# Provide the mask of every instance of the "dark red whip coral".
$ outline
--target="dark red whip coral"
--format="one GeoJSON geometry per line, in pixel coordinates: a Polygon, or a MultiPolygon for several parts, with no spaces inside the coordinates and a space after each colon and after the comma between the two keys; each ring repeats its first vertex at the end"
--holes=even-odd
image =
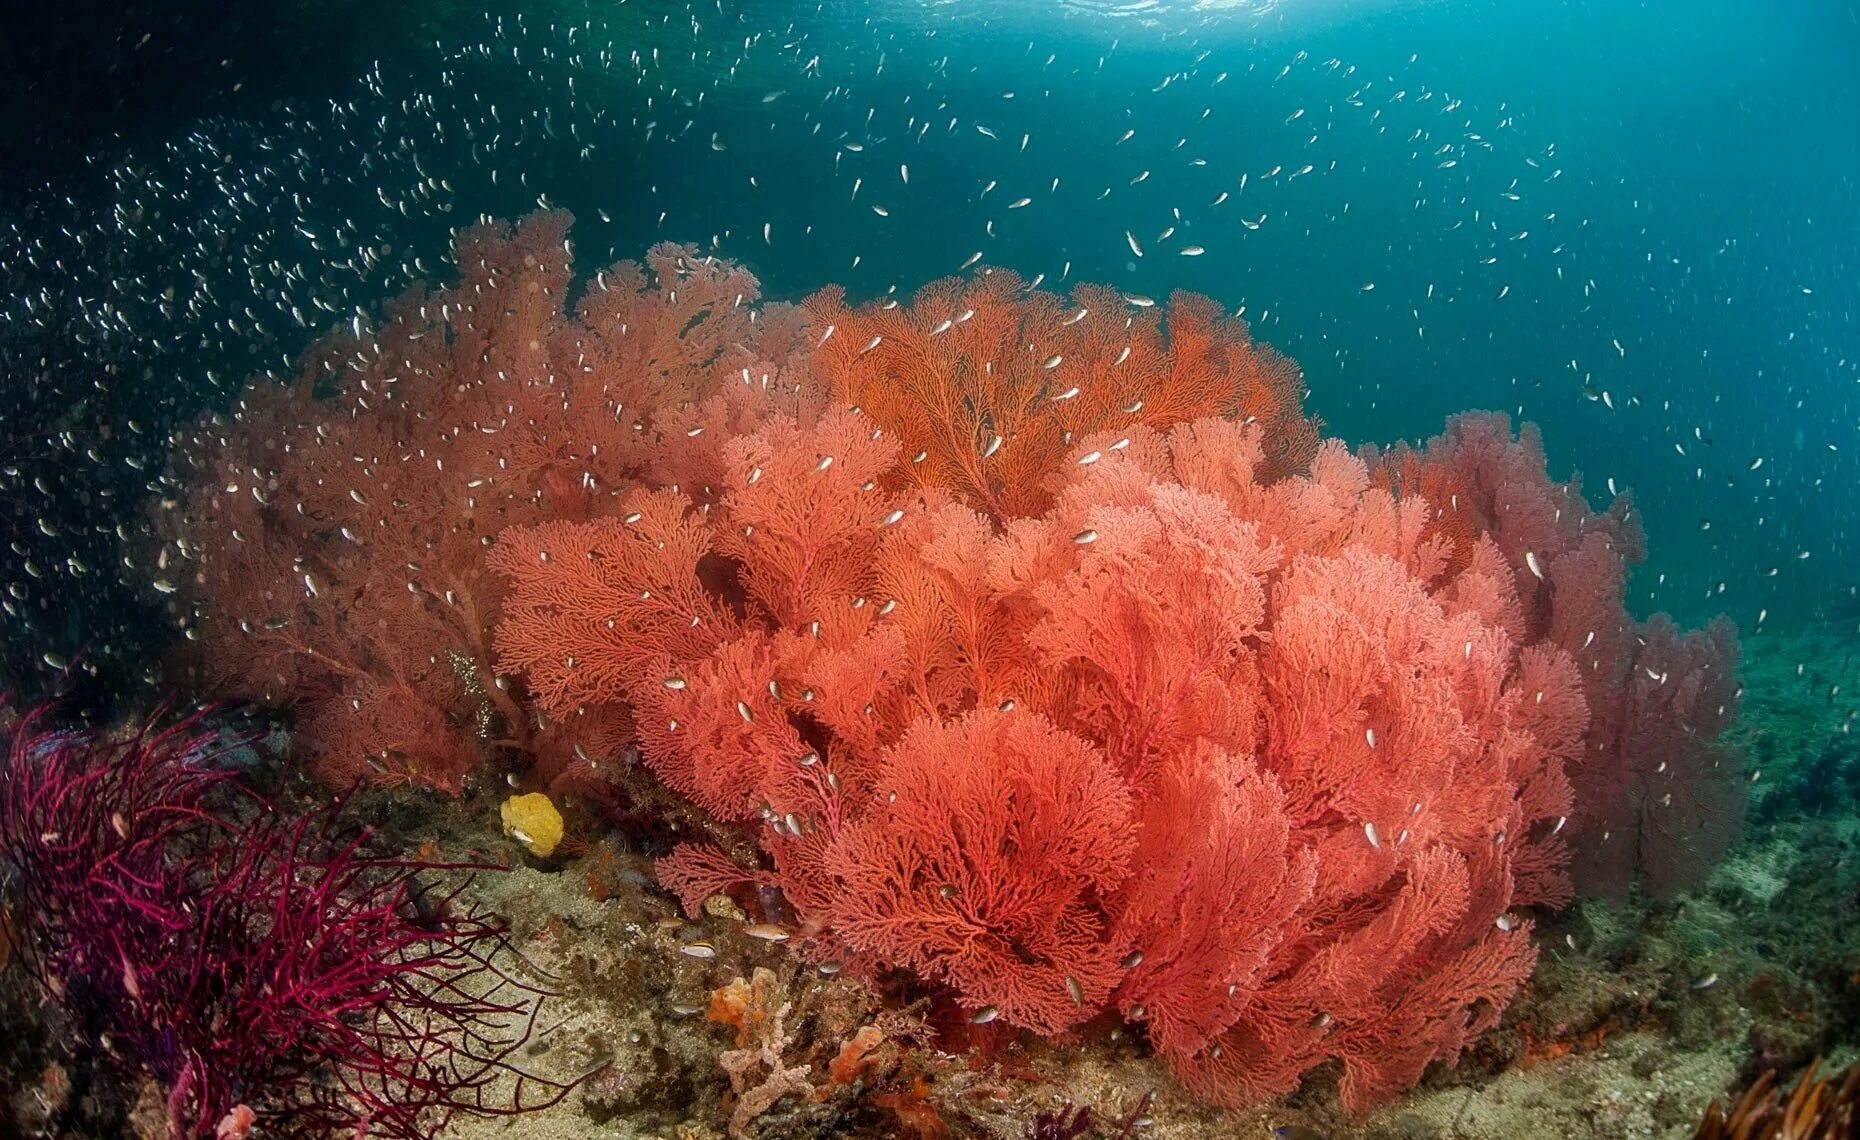
{"type": "Polygon", "coordinates": [[[570,1087],[529,1076],[508,1060],[526,1040],[543,991],[510,976],[498,962],[505,947],[503,926],[466,908],[460,898],[471,868],[379,857],[344,826],[338,806],[294,816],[262,804],[216,763],[232,748],[195,716],[165,728],[151,723],[124,737],[46,729],[36,713],[14,728],[0,777],[0,856],[22,957],[31,975],[69,1013],[84,1039],[165,1086],[171,1137],[213,1136],[222,1121],[251,1113],[269,1135],[362,1135],[419,1140],[456,1114],[509,1115],[556,1102],[570,1087]]]}

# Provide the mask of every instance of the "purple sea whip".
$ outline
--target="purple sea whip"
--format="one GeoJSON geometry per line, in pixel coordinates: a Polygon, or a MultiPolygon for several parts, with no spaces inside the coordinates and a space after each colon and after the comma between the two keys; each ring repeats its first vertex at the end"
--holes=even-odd
{"type": "Polygon", "coordinates": [[[370,830],[346,827],[341,803],[301,814],[285,812],[254,795],[219,762],[233,748],[198,715],[164,726],[154,721],[124,735],[52,729],[44,712],[27,713],[11,728],[0,780],[0,862],[21,958],[31,977],[64,1008],[88,1046],[165,1086],[170,1137],[239,1136],[255,1120],[269,1135],[425,1138],[456,1114],[506,1116],[558,1102],[573,1086],[523,1073],[510,1058],[528,1040],[544,991],[507,973],[506,927],[462,901],[471,874],[495,868],[384,857],[369,850],[370,830]]]}

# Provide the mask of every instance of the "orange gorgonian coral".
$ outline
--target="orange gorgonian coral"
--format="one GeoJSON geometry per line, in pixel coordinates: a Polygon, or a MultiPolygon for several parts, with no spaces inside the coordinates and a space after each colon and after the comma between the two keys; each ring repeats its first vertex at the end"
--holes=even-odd
{"type": "Polygon", "coordinates": [[[1317,426],[1302,414],[1303,381],[1295,363],[1250,339],[1245,324],[1207,297],[1178,291],[1164,308],[1137,306],[1108,286],[1082,285],[1069,298],[1027,289],[1012,272],[990,271],[969,279],[948,278],[923,287],[909,306],[874,303],[851,308],[838,288],[823,290],[805,305],[811,323],[821,334],[812,361],[836,401],[857,406],[898,441],[908,461],[891,478],[896,485],[942,488],[997,519],[1036,513],[1049,502],[1051,487],[1076,439],[1100,429],[1167,426],[1211,415],[1262,425],[1271,475],[1302,470],[1317,443],[1317,426]]]}

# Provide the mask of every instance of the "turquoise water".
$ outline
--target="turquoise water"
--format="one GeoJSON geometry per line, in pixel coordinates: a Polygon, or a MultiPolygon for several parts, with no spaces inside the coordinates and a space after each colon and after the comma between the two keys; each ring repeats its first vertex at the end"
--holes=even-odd
{"type": "MultiPolygon", "coordinates": [[[[1728,1041],[1729,1007],[1762,990],[1770,1026],[1816,1005],[1816,1050],[1852,1025],[1851,829],[1823,825],[1851,790],[1860,408],[1860,15],[1851,0],[1521,4],[1479,0],[752,2],[360,3],[343,0],[251,13],[214,2],[143,7],[98,3],[12,37],[0,74],[0,695],[78,689],[96,704],[131,708],[184,684],[174,644],[196,599],[154,540],[196,475],[178,467],[242,409],[254,376],[297,376],[304,347],[330,328],[365,332],[383,302],[419,282],[447,282],[454,234],[477,220],[567,208],[580,285],[658,241],[689,242],[750,269],[768,301],[798,301],[837,284],[858,304],[998,267],[1049,290],[1107,282],[1140,308],[1185,289],[1207,294],[1303,368],[1307,408],[1353,447],[1426,439],[1458,411],[1491,408],[1540,425],[1554,477],[1576,476],[1596,509],[1630,491],[1652,553],[1627,586],[1636,617],[1667,609],[1689,628],[1726,613],[1743,637],[1749,698],[1722,754],[1712,737],[1745,695],[1732,681],[1631,761],[1671,782],[1666,754],[1711,766],[1716,791],[1753,788],[1745,863],[1702,889],[1697,927],[1744,956],[1665,955],[1666,901],[1634,900],[1652,919],[1616,941],[1584,903],[1536,929],[1550,968],[1519,1023],[1565,1027],[1563,996],[1607,989],[1570,1039],[1605,1039],[1636,1000],[1632,1030],[1658,1044],[1728,1041]],[[1778,952],[1792,905],[1829,927],[1778,952]]],[[[545,779],[503,755],[481,677],[514,678],[508,659],[421,643],[409,651],[466,694],[434,714],[422,743],[472,777],[434,826],[467,843],[500,842],[488,800],[596,769],[580,742],[522,722],[563,764],[545,779]]],[[[608,826],[565,795],[574,843],[625,848],[635,889],[666,835],[608,826]]],[[[576,904],[622,896],[580,850],[524,866],[576,904]]],[[[1737,1037],[1743,1074],[1712,1070],[1711,1091],[1805,1061],[1750,1035],[1737,1037]]],[[[1666,684],[1671,645],[1645,655],[1603,642],[1631,667],[1621,685],[1666,684]]],[[[677,927],[665,894],[625,894],[626,921],[677,927]]],[[[279,589],[317,596],[311,567],[280,559],[279,589]]],[[[269,704],[343,706],[343,693],[262,694],[269,704]]],[[[756,917],[778,926],[788,905],[768,886],[756,917]]],[[[508,908],[551,913],[555,895],[526,893],[508,908]]],[[[1364,840],[1378,852],[1408,832],[1370,827],[1364,840]]],[[[1714,838],[1677,834],[1675,844],[1719,855],[1714,838]]],[[[544,485],[567,504],[594,482],[544,485]]],[[[1477,1057],[1488,1077],[1522,1054],[1477,1057]]],[[[439,801],[406,796],[395,817],[439,801]]],[[[682,673],[648,685],[683,692],[682,673]]],[[[631,735],[608,751],[639,758],[631,735]]]]}
{"type": "MultiPolygon", "coordinates": [[[[1852,613],[1856,198],[1855,19],[1844,5],[1597,5],[1401,4],[646,4],[539,4],[495,14],[438,3],[382,15],[352,6],[299,6],[278,24],[220,22],[213,13],[119,14],[118,65],[69,87],[90,97],[67,105],[49,79],[9,119],[15,129],[67,130],[63,146],[41,138],[8,186],[11,223],[0,229],[11,450],[44,466],[50,500],[12,476],[6,580],[24,591],[22,640],[107,654],[110,641],[55,617],[70,587],[91,598],[111,578],[90,524],[134,518],[139,481],[120,465],[132,453],[151,463],[163,428],[295,354],[311,333],[438,269],[452,228],[480,214],[512,216],[545,201],[575,210],[582,264],[635,255],[655,239],[697,240],[752,267],[772,297],[796,298],[835,280],[859,296],[914,289],[976,255],[1051,283],[1105,281],[1149,295],[1194,288],[1237,310],[1306,369],[1312,408],[1352,443],[1426,437],[1454,410],[1491,406],[1543,424],[1554,470],[1634,491],[1651,538],[1652,562],[1633,584],[1636,608],[1731,613],[1741,624],[1852,613]],[[107,492],[103,515],[40,519],[107,492]],[[95,464],[78,440],[44,442],[62,424],[101,448],[95,464]],[[102,97],[115,77],[150,84],[102,97]],[[65,119],[30,118],[50,102],[65,119]]],[[[101,620],[133,631],[123,598],[101,620]]]]}

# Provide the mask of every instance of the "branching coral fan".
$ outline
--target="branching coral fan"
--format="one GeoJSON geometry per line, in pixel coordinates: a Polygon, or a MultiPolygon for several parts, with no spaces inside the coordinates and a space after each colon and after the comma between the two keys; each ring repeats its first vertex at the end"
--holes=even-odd
{"type": "Polygon", "coordinates": [[[230,416],[200,423],[177,439],[178,498],[165,501],[157,522],[166,542],[151,557],[154,586],[186,601],[177,613],[195,644],[189,659],[217,695],[296,706],[300,743],[317,773],[339,787],[364,774],[381,783],[419,783],[455,789],[497,744],[519,752],[551,777],[587,777],[585,756],[612,754],[630,735],[625,723],[543,724],[495,679],[491,640],[503,585],[483,567],[486,546],[506,525],[585,517],[635,481],[654,448],[657,412],[715,390],[726,373],[776,370],[749,351],[755,282],[744,272],[658,246],[647,271],[627,265],[601,276],[570,315],[564,309],[572,280],[564,214],[543,214],[518,231],[491,224],[465,230],[455,251],[462,279],[448,290],[403,296],[377,329],[338,329],[309,351],[294,382],[254,384],[230,416]]]}
{"type": "MultiPolygon", "coordinates": [[[[793,311],[757,308],[742,272],[661,246],[651,289],[636,269],[597,275],[590,297],[626,280],[636,309],[682,313],[694,289],[715,299],[694,324],[562,315],[563,265],[532,309],[401,308],[391,351],[348,345],[326,384],[420,374],[428,388],[490,385],[482,360],[447,349],[456,320],[495,322],[492,343],[612,344],[506,366],[504,420],[540,421],[583,385],[636,410],[597,473],[566,422],[549,437],[575,456],[566,505],[522,484],[495,519],[470,506],[474,547],[459,567],[485,601],[468,644],[407,625],[380,626],[398,659],[437,660],[450,649],[499,671],[490,733],[522,739],[538,725],[571,725],[582,752],[604,763],[633,741],[663,783],[760,848],[687,843],[661,862],[661,878],[690,904],[746,882],[781,890],[815,955],[942,984],[975,1013],[1053,1035],[1109,1009],[1138,1024],[1186,1082],[1209,1099],[1230,1103],[1286,1092],[1314,1067],[1335,1066],[1352,1109],[1406,1087],[1495,1022],[1534,962],[1526,910],[1570,898],[1568,835],[1622,831],[1616,881],[1655,871],[1676,822],[1735,787],[1711,740],[1735,708],[1733,642],[1629,624],[1620,600],[1639,537],[1625,503],[1597,516],[1574,488],[1550,483],[1534,439],[1493,418],[1462,419],[1428,448],[1354,457],[1299,413],[1300,376],[1205,299],[1179,295],[1161,312],[1088,287],[1064,303],[998,272],[929,286],[913,303],[850,307],[832,290],[793,311]],[[1630,809],[1585,800],[1610,785],[1635,788],[1630,809]],[[729,329],[723,342],[681,343],[691,328],[729,329]]],[[[170,554],[196,577],[183,596],[231,663],[265,643],[264,607],[229,603],[212,562],[225,537],[220,482],[246,479],[246,460],[193,483],[170,554]]],[[[564,222],[550,215],[462,241],[479,292],[510,287],[534,263],[555,264],[564,222]]],[[[310,533],[280,529],[275,498],[246,533],[285,543],[255,577],[295,596],[299,566],[340,538],[341,499],[310,533]]],[[[458,415],[427,409],[399,387],[394,456],[427,432],[466,436],[458,415]]],[[[329,460],[346,472],[386,469],[345,444],[329,460]]],[[[301,384],[284,419],[310,421],[320,410],[301,384]]],[[[282,484],[309,464],[283,456],[260,469],[282,484]]],[[[446,531],[471,497],[423,508],[446,531]]],[[[384,589],[356,560],[344,596],[384,589]]],[[[493,474],[504,444],[474,440],[493,474]]],[[[356,397],[350,420],[387,415],[356,397]]]]}
{"type": "Polygon", "coordinates": [[[459,869],[377,857],[338,831],[333,810],[292,817],[256,804],[215,761],[230,748],[194,719],[121,737],[47,730],[32,716],[13,728],[0,781],[0,864],[10,873],[7,900],[28,971],[69,1014],[80,1037],[153,1078],[165,1089],[169,1136],[212,1137],[225,1121],[257,1122],[267,1135],[425,1137],[457,1114],[505,1115],[558,1100],[568,1088],[528,1076],[510,1064],[542,993],[506,975],[495,960],[504,943],[500,925],[468,912],[438,877],[459,869]]]}
{"type": "Polygon", "coordinates": [[[1435,505],[1434,528],[1464,557],[1476,535],[1489,535],[1502,551],[1520,588],[1522,637],[1563,647],[1577,661],[1593,720],[1584,749],[1570,760],[1569,774],[1580,809],[1572,821],[1573,871],[1583,891],[1621,896],[1637,881],[1662,894],[1693,885],[1719,859],[1741,826],[1743,802],[1734,759],[1717,739],[1736,718],[1743,694],[1736,675],[1740,655],[1734,631],[1722,617],[1702,631],[1681,631],[1663,615],[1638,623],[1624,609],[1627,570],[1645,557],[1644,538],[1630,499],[1623,495],[1603,514],[1592,511],[1576,479],[1560,486],[1548,480],[1540,438],[1529,424],[1515,437],[1501,414],[1468,414],[1456,418],[1422,451],[1399,447],[1383,456],[1367,453],[1379,483],[1425,497],[1435,505]]]}
{"type": "Polygon", "coordinates": [[[1095,430],[1144,424],[1160,426],[1212,415],[1259,424],[1271,456],[1268,477],[1302,470],[1317,445],[1317,429],[1301,412],[1302,382],[1295,365],[1266,346],[1251,343],[1244,324],[1204,296],[1178,292],[1165,310],[1136,308],[1108,286],[1076,287],[1070,308],[1056,295],[1028,291],[1013,273],[993,272],[970,280],[941,280],[919,291],[912,305],[849,309],[839,288],[824,289],[804,306],[813,327],[838,333],[821,339],[814,364],[836,402],[859,407],[897,440],[908,460],[887,480],[901,485],[943,487],[996,516],[1036,513],[1050,501],[1046,477],[1064,459],[1073,439],[1095,430]]]}

